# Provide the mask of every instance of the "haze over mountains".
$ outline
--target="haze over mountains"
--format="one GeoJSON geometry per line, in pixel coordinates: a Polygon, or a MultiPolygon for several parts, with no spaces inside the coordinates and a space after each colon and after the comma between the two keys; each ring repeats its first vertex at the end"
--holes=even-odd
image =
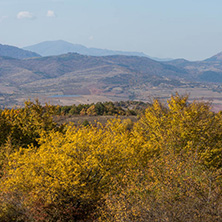
{"type": "Polygon", "coordinates": [[[147,101],[150,97],[167,98],[177,91],[183,93],[191,93],[193,99],[200,98],[217,99],[218,104],[222,103],[222,88],[220,83],[222,82],[222,58],[221,53],[203,61],[192,62],[182,59],[180,59],[164,62],[155,61],[147,57],[139,56],[114,55],[104,56],[96,56],[82,55],[75,53],[42,57],[38,54],[25,50],[7,46],[10,51],[5,50],[1,55],[2,48],[6,49],[4,45],[0,45],[0,106],[6,106],[21,105],[23,100],[28,98],[41,97],[52,100],[56,103],[66,104],[68,100],[64,97],[73,97],[69,100],[73,102],[93,102],[97,100],[123,100],[134,99],[147,101]],[[18,57],[18,53],[12,53],[11,49],[17,50],[14,52],[19,52],[19,58],[11,58],[18,57]],[[57,100],[52,98],[58,95],[61,97],[57,100]]]}
{"type": "Polygon", "coordinates": [[[209,61],[212,62],[210,61],[218,62],[222,62],[222,52],[219,53],[205,60],[205,61],[209,61]]]}
{"type": "Polygon", "coordinates": [[[104,49],[92,48],[88,48],[82,45],[78,44],[73,44],[62,40],[59,40],[55,41],[47,41],[43,42],[30,46],[24,47],[23,49],[35,52],[43,56],[48,56],[59,55],[68,53],[72,52],[77,53],[84,55],[98,56],[117,55],[122,55],[141,56],[148,56],[143,53],[137,52],[132,52],[116,51],[104,49]]]}
{"type": "Polygon", "coordinates": [[[23,59],[33,57],[41,57],[40,55],[34,52],[32,52],[28,50],[24,50],[14,46],[4,45],[0,44],[0,56],[5,56],[19,59],[23,59]]]}
{"type": "Polygon", "coordinates": [[[105,49],[93,48],[88,48],[82,45],[78,44],[73,44],[66,41],[60,40],[56,40],[58,41],[47,41],[43,42],[33,45],[25,47],[23,49],[35,52],[43,56],[48,56],[59,55],[68,53],[72,52],[73,53],[78,53],[84,55],[95,56],[99,56],[120,55],[135,56],[144,57],[148,57],[155,60],[160,61],[166,61],[171,60],[173,59],[162,58],[164,59],[158,58],[153,58],[147,55],[142,52],[117,51],[105,49]]]}

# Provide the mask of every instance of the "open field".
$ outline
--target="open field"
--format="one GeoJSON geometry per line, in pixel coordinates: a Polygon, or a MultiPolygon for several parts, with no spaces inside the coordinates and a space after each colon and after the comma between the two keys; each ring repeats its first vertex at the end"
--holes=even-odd
{"type": "MultiPolygon", "coordinates": [[[[211,103],[213,107],[216,111],[222,110],[222,93],[213,91],[208,88],[178,88],[180,87],[170,89],[150,88],[146,87],[141,89],[137,88],[133,89],[134,94],[134,98],[132,100],[147,102],[151,103],[154,99],[158,99],[164,102],[177,92],[182,95],[189,94],[189,101],[193,101],[195,100],[199,101],[203,101],[211,103]]],[[[129,100],[130,97],[117,94],[115,95],[111,95],[100,93],[100,95],[96,94],[73,96],[74,97],[64,95],[61,97],[51,97],[51,94],[47,95],[47,92],[46,95],[39,94],[22,95],[18,97],[14,95],[9,97],[0,96],[0,100],[1,104],[5,104],[6,107],[23,106],[24,102],[29,99],[33,100],[37,98],[39,99],[41,103],[49,103],[55,105],[59,105],[64,106],[69,105],[88,104],[100,102],[113,101],[111,102],[120,101],[124,101],[129,100]]]]}

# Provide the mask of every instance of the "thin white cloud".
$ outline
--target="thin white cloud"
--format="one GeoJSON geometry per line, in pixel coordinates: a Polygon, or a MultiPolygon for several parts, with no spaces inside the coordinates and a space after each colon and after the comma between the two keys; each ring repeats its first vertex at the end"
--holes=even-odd
{"type": "Polygon", "coordinates": [[[56,17],[56,15],[54,11],[50,10],[49,9],[46,16],[49,17],[56,17]]]}
{"type": "Polygon", "coordinates": [[[18,19],[32,19],[30,20],[35,19],[35,16],[31,13],[28,11],[22,11],[18,13],[17,16],[18,19]]]}

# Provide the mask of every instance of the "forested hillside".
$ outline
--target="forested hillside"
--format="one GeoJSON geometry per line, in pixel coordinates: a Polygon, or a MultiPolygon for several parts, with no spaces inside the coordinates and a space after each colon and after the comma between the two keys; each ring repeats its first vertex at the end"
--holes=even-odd
{"type": "Polygon", "coordinates": [[[0,121],[1,132],[0,137],[0,221],[95,221],[205,221],[221,221],[222,211],[222,112],[216,113],[212,112],[209,104],[202,102],[188,102],[188,97],[177,95],[171,97],[165,106],[157,100],[144,111],[136,123],[126,120],[122,121],[117,117],[103,125],[96,123],[88,126],[67,124],[58,125],[54,120],[60,108],[46,104],[44,107],[38,101],[34,102],[27,101],[24,108],[18,109],[7,109],[1,110],[0,121]]]}

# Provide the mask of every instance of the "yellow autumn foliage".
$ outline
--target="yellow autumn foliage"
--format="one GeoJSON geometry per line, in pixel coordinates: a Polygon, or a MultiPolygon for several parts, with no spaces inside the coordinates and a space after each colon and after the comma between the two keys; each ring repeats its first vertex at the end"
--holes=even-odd
{"type": "Polygon", "coordinates": [[[110,121],[104,126],[98,123],[87,126],[65,126],[64,130],[58,130],[51,116],[51,107],[47,112],[37,104],[36,110],[33,104],[18,113],[16,109],[3,111],[4,118],[0,119],[1,127],[9,129],[9,135],[13,135],[21,145],[20,148],[8,153],[6,147],[11,146],[10,137],[0,139],[5,142],[3,156],[7,160],[2,167],[4,173],[0,180],[0,220],[7,221],[19,220],[24,221],[194,221],[220,221],[222,214],[222,114],[212,112],[209,103],[195,102],[189,103],[188,96],[181,96],[177,94],[169,99],[166,106],[156,100],[145,111],[144,115],[134,124],[129,120],[122,121],[118,118],[110,121]],[[20,132],[21,137],[16,138],[15,132],[20,132]],[[21,141],[25,141],[27,146],[24,146],[21,141]]]}
{"type": "Polygon", "coordinates": [[[143,149],[139,150],[141,157],[145,161],[150,158],[158,157],[159,158],[164,151],[173,151],[177,155],[182,155],[190,152],[201,158],[198,160],[207,166],[217,168],[222,167],[222,127],[220,114],[213,113],[210,109],[209,103],[197,102],[188,103],[188,97],[186,96],[182,97],[177,94],[168,101],[168,108],[164,107],[158,100],[154,101],[153,105],[146,110],[144,115],[138,122],[135,128],[135,133],[141,141],[143,149]]]}
{"type": "Polygon", "coordinates": [[[21,149],[13,154],[8,164],[9,170],[7,176],[1,186],[7,187],[6,193],[21,193],[24,197],[24,205],[30,205],[39,200],[44,199],[44,205],[56,204],[55,205],[70,203],[70,201],[73,208],[88,208],[89,211],[95,208],[96,204],[104,194],[108,192],[110,188],[111,178],[119,176],[121,171],[128,166],[131,154],[130,145],[127,141],[129,136],[125,126],[118,120],[113,120],[104,127],[100,125],[96,127],[91,126],[78,128],[72,127],[68,127],[65,134],[58,132],[52,132],[48,135],[42,137],[39,142],[41,146],[37,149],[31,145],[28,149],[21,149]],[[29,202],[32,196],[32,203],[29,202]]]}

